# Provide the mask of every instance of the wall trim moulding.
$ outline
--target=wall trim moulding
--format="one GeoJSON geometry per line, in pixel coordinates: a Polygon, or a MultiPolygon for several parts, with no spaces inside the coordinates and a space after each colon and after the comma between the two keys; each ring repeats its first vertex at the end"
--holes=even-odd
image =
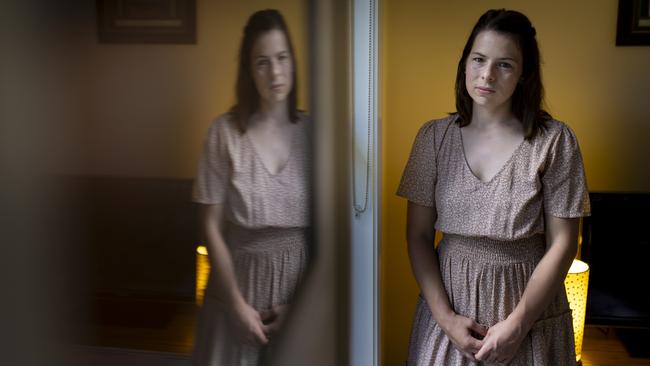
{"type": "Polygon", "coordinates": [[[159,43],[182,44],[196,44],[196,0],[97,0],[97,23],[98,39],[100,43],[159,43]]]}

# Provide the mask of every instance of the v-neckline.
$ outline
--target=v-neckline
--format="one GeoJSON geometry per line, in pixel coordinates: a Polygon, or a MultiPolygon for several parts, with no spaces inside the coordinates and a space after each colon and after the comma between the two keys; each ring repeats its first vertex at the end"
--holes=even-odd
{"type": "Polygon", "coordinates": [[[276,177],[280,175],[286,169],[290,162],[294,151],[294,145],[297,137],[296,136],[298,133],[298,124],[301,122],[298,120],[291,133],[291,136],[289,140],[289,152],[286,160],[281,167],[276,173],[272,173],[265,163],[258,151],[249,133],[245,131],[244,135],[246,136],[247,140],[250,145],[254,155],[268,175],[272,177],[276,177]]]}
{"type": "Polygon", "coordinates": [[[481,183],[481,184],[488,185],[494,181],[511,163],[518,154],[519,150],[525,145],[526,139],[524,138],[519,144],[512,152],[509,158],[504,162],[500,168],[489,180],[483,181],[475,174],[470,165],[466,155],[462,133],[461,128],[458,124],[456,124],[458,131],[459,138],[460,142],[460,147],[464,162],[466,168],[475,180],[481,183]]]}

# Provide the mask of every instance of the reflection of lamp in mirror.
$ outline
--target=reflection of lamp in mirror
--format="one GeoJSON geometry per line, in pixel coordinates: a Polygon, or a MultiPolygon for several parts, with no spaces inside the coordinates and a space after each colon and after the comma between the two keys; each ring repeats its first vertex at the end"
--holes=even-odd
{"type": "Polygon", "coordinates": [[[585,317],[586,313],[587,291],[588,287],[589,267],[586,263],[576,259],[574,259],[565,280],[565,287],[570,307],[572,311],[574,335],[575,341],[576,361],[580,361],[584,331],[585,317]]]}
{"type": "Polygon", "coordinates": [[[203,303],[204,292],[206,287],[210,270],[210,266],[208,256],[207,248],[204,246],[198,246],[196,250],[196,302],[199,306],[203,303]]]}

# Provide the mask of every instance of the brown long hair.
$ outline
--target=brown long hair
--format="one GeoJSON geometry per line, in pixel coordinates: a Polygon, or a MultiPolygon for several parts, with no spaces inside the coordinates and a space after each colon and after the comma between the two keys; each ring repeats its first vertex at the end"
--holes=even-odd
{"type": "Polygon", "coordinates": [[[293,84],[288,95],[288,107],[289,117],[292,122],[297,122],[299,118],[297,107],[297,90],[296,63],[293,45],[291,39],[289,32],[283,17],[279,11],[272,9],[267,9],[256,12],[250,16],[244,29],[242,41],[240,46],[237,81],[236,84],[236,103],[230,110],[239,130],[243,133],[246,131],[249,119],[254,112],[259,108],[260,96],[256,88],[252,75],[251,55],[253,46],[256,40],[263,34],[272,30],[280,30],[285,36],[289,49],[291,59],[293,66],[292,70],[293,84]]]}
{"type": "Polygon", "coordinates": [[[514,10],[498,9],[492,9],[484,13],[476,23],[466,43],[458,65],[455,87],[457,113],[459,114],[458,122],[461,127],[468,125],[471,121],[473,106],[473,101],[467,91],[465,81],[465,68],[467,59],[477,35],[484,31],[492,30],[509,36],[516,41],[522,53],[523,63],[522,76],[513,93],[511,107],[513,113],[522,123],[526,139],[531,139],[545,126],[545,122],[552,118],[549,113],[542,109],[544,90],[541,77],[540,54],[536,37],[536,31],[527,17],[523,14],[514,10]]]}

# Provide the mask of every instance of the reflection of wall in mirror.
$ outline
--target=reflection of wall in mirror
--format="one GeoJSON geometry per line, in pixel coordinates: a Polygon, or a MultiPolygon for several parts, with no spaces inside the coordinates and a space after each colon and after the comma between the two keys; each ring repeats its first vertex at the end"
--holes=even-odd
{"type": "Polygon", "coordinates": [[[78,149],[83,151],[84,160],[68,167],[71,173],[83,175],[115,175],[119,176],[193,178],[198,158],[208,126],[212,119],[227,110],[233,102],[238,50],[243,25],[251,13],[262,8],[278,8],[284,15],[292,34],[297,55],[299,86],[299,108],[308,109],[306,91],[308,87],[305,43],[307,36],[304,26],[305,2],[300,0],[279,0],[259,2],[241,2],[197,0],[197,43],[188,45],[122,44],[99,44],[96,38],[94,1],[81,2],[79,12],[84,14],[75,43],[84,50],[82,83],[85,112],[79,119],[70,121],[70,128],[80,136],[78,149]]]}

